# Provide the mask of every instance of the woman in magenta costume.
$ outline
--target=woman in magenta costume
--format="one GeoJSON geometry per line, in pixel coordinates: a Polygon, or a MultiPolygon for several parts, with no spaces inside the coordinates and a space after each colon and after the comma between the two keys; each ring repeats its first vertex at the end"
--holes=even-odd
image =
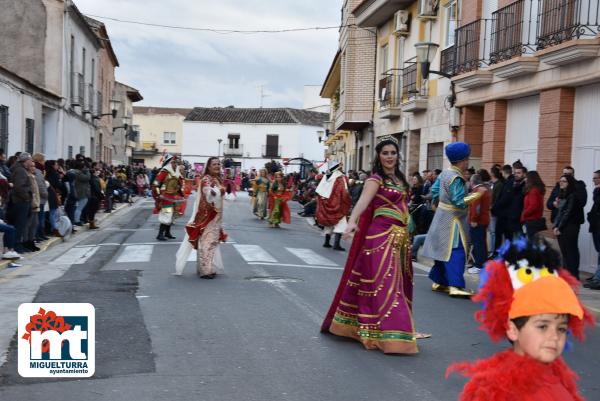
{"type": "Polygon", "coordinates": [[[325,332],[358,340],[368,349],[379,349],[385,353],[418,354],[416,339],[430,336],[416,333],[412,317],[413,274],[408,227],[409,213],[408,209],[409,187],[404,175],[399,169],[399,146],[394,137],[384,137],[377,145],[372,176],[365,183],[361,197],[354,208],[344,235],[356,232],[338,289],[321,329],[325,332]]]}

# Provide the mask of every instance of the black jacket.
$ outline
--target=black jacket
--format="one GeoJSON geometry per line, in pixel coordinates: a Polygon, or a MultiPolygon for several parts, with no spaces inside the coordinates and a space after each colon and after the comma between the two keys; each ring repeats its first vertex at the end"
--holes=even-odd
{"type": "MultiPolygon", "coordinates": [[[[579,224],[583,224],[584,220],[584,212],[583,210],[587,202],[587,193],[586,186],[584,182],[576,179],[575,192],[577,203],[577,208],[579,209],[576,217],[579,224]]],[[[550,195],[547,201],[546,206],[551,212],[551,221],[554,222],[558,213],[558,209],[554,207],[553,204],[558,195],[560,190],[559,183],[557,182],[550,195]]]]}
{"type": "Polygon", "coordinates": [[[96,175],[92,174],[90,180],[90,184],[91,198],[97,199],[100,200],[104,198],[104,194],[102,192],[100,187],[100,183],[99,179],[96,175]]]}
{"type": "Polygon", "coordinates": [[[519,183],[514,180],[514,176],[510,176],[503,184],[502,189],[495,203],[492,207],[492,215],[509,220],[520,224],[520,218],[523,207],[524,197],[524,180],[519,183]]]}
{"type": "Polygon", "coordinates": [[[600,188],[595,188],[593,194],[593,205],[590,211],[587,216],[589,224],[589,232],[600,232],[600,188]]]}
{"type": "Polygon", "coordinates": [[[578,201],[577,197],[575,193],[571,193],[564,199],[559,199],[559,205],[557,214],[554,222],[554,227],[559,229],[559,231],[563,231],[565,227],[569,224],[580,224],[577,219],[578,201]]]}
{"type": "Polygon", "coordinates": [[[33,190],[29,176],[27,171],[21,162],[17,162],[12,166],[11,171],[11,177],[10,181],[13,185],[10,195],[11,201],[15,203],[26,202],[31,202],[32,198],[32,190],[33,190]]]}

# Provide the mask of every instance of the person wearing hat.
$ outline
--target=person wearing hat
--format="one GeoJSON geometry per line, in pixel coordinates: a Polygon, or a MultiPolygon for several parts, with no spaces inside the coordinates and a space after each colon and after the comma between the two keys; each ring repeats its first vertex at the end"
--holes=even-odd
{"type": "Polygon", "coordinates": [[[9,204],[7,211],[8,222],[15,226],[15,243],[16,241],[15,251],[19,253],[31,251],[25,247],[23,243],[26,239],[26,230],[31,212],[31,204],[33,197],[33,190],[29,175],[29,170],[35,165],[30,154],[26,152],[23,152],[18,155],[17,161],[11,168],[11,176],[10,181],[13,186],[9,198],[9,204]]]}
{"type": "Polygon", "coordinates": [[[323,247],[332,248],[330,242],[332,234],[335,236],[333,249],[343,251],[345,250],[340,244],[341,237],[347,225],[347,216],[351,208],[352,202],[348,189],[348,183],[346,178],[341,171],[341,162],[334,160],[329,162],[327,174],[321,180],[316,190],[317,196],[317,205],[316,220],[319,225],[324,226],[325,240],[323,247]]]}
{"type": "Polygon", "coordinates": [[[177,158],[172,155],[167,155],[158,174],[157,174],[153,183],[153,193],[155,200],[155,205],[154,214],[158,214],[160,226],[156,239],[160,241],[164,241],[177,238],[171,234],[171,226],[174,220],[176,212],[176,205],[184,201],[182,189],[183,179],[177,165],[177,158]]]}
{"type": "Polygon", "coordinates": [[[532,243],[522,237],[512,242],[506,241],[499,251],[500,258],[487,263],[478,294],[474,297],[474,301],[482,303],[482,309],[475,314],[476,319],[493,341],[508,339],[511,344],[509,348],[483,360],[451,364],[445,376],[457,371],[471,380],[464,386],[460,401],[514,401],[518,400],[541,401],[583,401],[577,390],[577,376],[567,365],[561,355],[568,343],[569,333],[579,340],[584,339],[584,325],[594,325],[594,318],[583,306],[577,295],[579,283],[567,270],[560,267],[560,256],[542,239],[536,238],[532,243]]]}
{"type": "Polygon", "coordinates": [[[454,142],[447,145],[445,151],[451,166],[440,174],[431,189],[433,202],[440,201],[428,232],[423,248],[423,255],[435,260],[434,264],[428,277],[433,281],[432,291],[447,293],[453,297],[469,297],[473,294],[465,288],[464,270],[469,241],[468,206],[482,195],[478,192],[467,195],[465,178],[463,174],[468,167],[470,152],[470,146],[463,142],[454,142]]]}

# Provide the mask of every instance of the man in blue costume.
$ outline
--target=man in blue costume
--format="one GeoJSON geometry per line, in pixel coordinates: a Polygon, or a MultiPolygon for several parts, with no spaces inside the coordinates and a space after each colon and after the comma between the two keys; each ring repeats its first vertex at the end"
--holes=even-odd
{"type": "Polygon", "coordinates": [[[440,201],[427,235],[423,249],[423,255],[432,258],[435,262],[428,277],[433,281],[432,290],[447,293],[453,297],[470,297],[473,293],[465,289],[464,270],[469,240],[468,205],[481,196],[480,192],[470,195],[466,194],[465,179],[462,173],[468,168],[469,158],[471,150],[469,145],[463,142],[453,142],[446,146],[445,152],[452,166],[440,174],[431,189],[433,202],[440,201]]]}

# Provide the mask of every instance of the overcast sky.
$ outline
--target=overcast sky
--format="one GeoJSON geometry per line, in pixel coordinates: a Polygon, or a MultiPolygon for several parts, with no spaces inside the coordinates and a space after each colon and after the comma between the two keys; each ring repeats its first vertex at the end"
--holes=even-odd
{"type": "MultiPolygon", "coordinates": [[[[214,106],[258,107],[260,103],[259,86],[263,84],[265,89],[264,107],[302,107],[303,85],[322,85],[337,48],[338,29],[274,34],[221,34],[149,27],[95,18],[105,23],[120,64],[116,72],[117,80],[140,90],[144,100],[136,105],[175,107],[214,106]]],[[[292,28],[339,25],[342,0],[74,0],[83,14],[169,25],[247,30],[292,28]]]]}

